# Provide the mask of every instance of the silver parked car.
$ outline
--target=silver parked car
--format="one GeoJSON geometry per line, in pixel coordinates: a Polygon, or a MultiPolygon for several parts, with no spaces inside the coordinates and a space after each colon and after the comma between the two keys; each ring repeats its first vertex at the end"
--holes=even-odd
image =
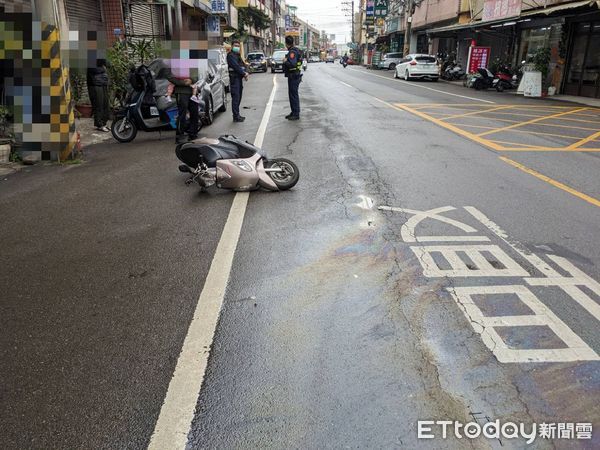
{"type": "Polygon", "coordinates": [[[439,65],[436,57],[432,55],[422,54],[411,54],[403,58],[401,62],[396,66],[394,76],[396,78],[403,78],[407,81],[415,78],[428,79],[433,81],[437,81],[439,77],[439,65]]]}
{"type": "Polygon", "coordinates": [[[226,92],[229,92],[230,88],[230,81],[227,60],[227,54],[226,50],[221,47],[210,49],[208,51],[208,60],[214,64],[217,70],[220,74],[222,80],[225,87],[226,92]]]}
{"type": "Polygon", "coordinates": [[[208,61],[208,68],[205,76],[206,82],[202,97],[204,99],[206,106],[205,114],[201,118],[205,125],[210,125],[213,121],[215,111],[224,112],[227,108],[227,97],[224,83],[221,77],[221,73],[211,61],[208,61]]]}
{"type": "MultiPolygon", "coordinates": [[[[201,98],[200,110],[200,119],[204,125],[210,125],[213,121],[215,112],[218,111],[222,112],[227,110],[227,98],[224,85],[219,72],[214,64],[210,61],[206,61],[207,65],[206,70],[200,69],[201,73],[199,80],[199,94],[201,98]]],[[[165,59],[156,59],[147,65],[155,80],[156,88],[155,96],[165,96],[168,82],[167,78],[171,72],[170,61],[165,59]]]]}
{"type": "Polygon", "coordinates": [[[402,53],[395,52],[397,53],[390,53],[384,54],[378,65],[379,69],[395,70],[396,66],[400,63],[403,57],[402,53]]]}

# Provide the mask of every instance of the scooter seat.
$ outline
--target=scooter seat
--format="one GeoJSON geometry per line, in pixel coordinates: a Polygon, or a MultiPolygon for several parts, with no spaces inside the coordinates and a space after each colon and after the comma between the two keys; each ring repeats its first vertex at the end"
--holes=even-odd
{"type": "Polygon", "coordinates": [[[236,159],[244,157],[240,152],[240,149],[235,144],[219,141],[218,143],[212,144],[189,142],[182,145],[176,149],[176,153],[179,159],[191,167],[197,167],[202,161],[209,167],[216,167],[217,160],[226,159],[236,159]]]}

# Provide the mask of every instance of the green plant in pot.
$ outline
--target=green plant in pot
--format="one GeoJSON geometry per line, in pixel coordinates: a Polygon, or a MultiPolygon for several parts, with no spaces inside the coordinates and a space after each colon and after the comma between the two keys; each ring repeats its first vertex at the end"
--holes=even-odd
{"type": "Polygon", "coordinates": [[[156,39],[143,39],[139,41],[130,39],[125,41],[117,41],[107,51],[107,69],[109,77],[109,100],[111,109],[115,110],[122,106],[127,94],[128,89],[130,88],[129,79],[130,70],[138,64],[148,64],[154,59],[160,57],[163,50],[161,41],[156,39]]]}
{"type": "Polygon", "coordinates": [[[114,45],[107,50],[107,67],[109,78],[109,101],[112,109],[118,108],[126,97],[127,91],[129,85],[128,80],[130,70],[133,65],[126,42],[117,41],[114,45]]]}
{"type": "Polygon", "coordinates": [[[542,86],[545,91],[548,87],[547,80],[549,72],[549,66],[551,59],[551,49],[547,47],[543,47],[536,50],[533,56],[532,61],[534,65],[535,70],[541,72],[542,76],[542,86]]]}
{"type": "Polygon", "coordinates": [[[85,76],[81,71],[74,69],[70,69],[69,73],[69,77],[71,90],[72,100],[75,106],[75,108],[81,117],[91,117],[92,113],[92,107],[86,91],[85,76]]]}

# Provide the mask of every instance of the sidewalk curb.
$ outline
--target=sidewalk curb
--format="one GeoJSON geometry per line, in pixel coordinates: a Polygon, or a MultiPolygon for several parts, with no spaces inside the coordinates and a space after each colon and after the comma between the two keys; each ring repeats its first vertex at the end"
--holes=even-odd
{"type": "MultiPolygon", "coordinates": [[[[564,96],[560,94],[559,95],[536,97],[527,97],[528,99],[546,101],[556,101],[560,102],[569,103],[575,105],[585,106],[593,108],[600,108],[600,100],[591,98],[583,97],[579,97],[575,99],[569,98],[564,98],[564,96]],[[593,103],[599,103],[597,105],[593,103]]],[[[439,81],[447,84],[462,87],[466,89],[470,89],[463,85],[462,81],[450,81],[439,78],[439,81]]],[[[519,96],[524,97],[523,94],[519,94],[516,90],[509,90],[502,93],[511,96],[519,96]]]]}

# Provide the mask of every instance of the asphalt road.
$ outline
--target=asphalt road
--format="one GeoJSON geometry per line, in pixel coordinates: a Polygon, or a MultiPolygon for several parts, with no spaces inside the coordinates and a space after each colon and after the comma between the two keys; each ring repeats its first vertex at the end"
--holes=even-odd
{"type": "MultiPolygon", "coordinates": [[[[288,123],[283,117],[289,112],[284,77],[276,74],[277,86],[263,146],[271,155],[291,158],[300,166],[301,180],[293,190],[281,193],[256,192],[250,195],[201,391],[189,393],[197,404],[188,439],[188,448],[492,448],[525,446],[523,439],[446,439],[418,440],[417,420],[503,421],[531,423],[588,422],[600,426],[600,334],[598,330],[600,263],[600,208],[592,202],[600,197],[598,153],[588,151],[500,152],[399,106],[470,104],[551,107],[565,104],[468,89],[443,83],[396,81],[386,72],[313,63],[301,83],[302,120],[288,123]],[[418,212],[442,208],[418,224],[408,220],[418,212]],[[576,289],[563,278],[577,275],[576,289]]],[[[0,181],[0,208],[5,237],[0,255],[2,298],[0,305],[0,439],[3,448],[145,448],[149,443],[235,194],[223,191],[199,192],[185,187],[173,153],[172,136],[143,135],[131,145],[102,144],[89,149],[84,164],[65,167],[35,167],[0,181]]],[[[273,81],[272,74],[254,74],[244,90],[245,124],[232,124],[229,112],[221,114],[205,134],[233,133],[250,141],[256,136],[273,81]]],[[[597,431],[591,440],[537,439],[532,448],[592,448],[600,445],[597,431]]],[[[533,137],[524,135],[520,143],[531,145],[533,137]]]]}

